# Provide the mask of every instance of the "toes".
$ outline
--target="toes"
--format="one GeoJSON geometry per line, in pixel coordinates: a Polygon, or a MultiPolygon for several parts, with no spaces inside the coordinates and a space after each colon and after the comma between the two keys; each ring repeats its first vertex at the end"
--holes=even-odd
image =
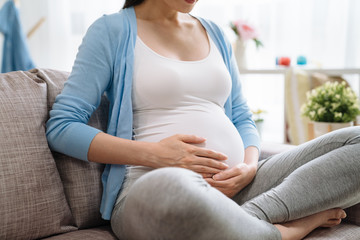
{"type": "Polygon", "coordinates": [[[337,219],[342,219],[346,217],[346,212],[344,210],[340,209],[339,210],[337,214],[337,218],[336,216],[337,219]]]}
{"type": "Polygon", "coordinates": [[[345,211],[343,209],[337,208],[335,209],[333,209],[333,215],[334,213],[333,217],[329,217],[332,219],[342,219],[346,217],[347,216],[345,211]]]}
{"type": "Polygon", "coordinates": [[[340,224],[342,220],[340,219],[332,219],[328,222],[330,222],[330,224],[335,225],[339,225],[340,224]]]}
{"type": "Polygon", "coordinates": [[[324,224],[320,226],[323,227],[332,227],[340,224],[341,223],[341,219],[330,219],[324,224]]]}
{"type": "Polygon", "coordinates": [[[345,211],[343,209],[342,212],[340,219],[341,217],[343,219],[347,217],[347,215],[345,211]]]}

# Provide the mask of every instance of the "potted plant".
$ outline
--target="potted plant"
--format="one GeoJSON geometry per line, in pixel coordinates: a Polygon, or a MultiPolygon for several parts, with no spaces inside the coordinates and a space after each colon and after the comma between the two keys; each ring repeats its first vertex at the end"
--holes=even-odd
{"type": "Polygon", "coordinates": [[[358,98],[353,90],[344,81],[340,83],[336,82],[327,82],[319,87],[307,92],[307,102],[303,104],[301,109],[302,115],[308,117],[314,124],[314,137],[317,137],[327,132],[344,127],[352,126],[356,116],[360,114],[358,98]]]}
{"type": "Polygon", "coordinates": [[[235,45],[235,56],[240,69],[246,68],[247,64],[246,59],[246,45],[249,40],[253,40],[256,44],[256,48],[263,46],[262,42],[258,39],[259,35],[255,28],[246,22],[242,20],[238,20],[230,22],[230,26],[233,31],[237,37],[237,39],[235,45]]]}

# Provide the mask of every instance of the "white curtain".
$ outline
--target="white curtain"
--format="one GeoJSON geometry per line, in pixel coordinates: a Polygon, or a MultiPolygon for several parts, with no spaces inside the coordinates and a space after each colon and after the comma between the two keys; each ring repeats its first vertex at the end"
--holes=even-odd
{"type": "MultiPolygon", "coordinates": [[[[320,66],[325,67],[360,67],[360,47],[358,43],[360,42],[360,1],[356,0],[224,0],[220,1],[214,0],[200,0],[194,12],[196,14],[213,20],[228,29],[225,31],[229,33],[228,25],[231,20],[244,19],[251,23],[257,28],[260,33],[260,37],[265,47],[256,52],[254,43],[250,48],[248,55],[250,63],[250,67],[273,67],[274,65],[276,56],[287,56],[291,57],[293,62],[296,61],[297,56],[302,55],[306,56],[310,63],[316,67],[320,66]]],[[[235,37],[229,34],[230,38],[235,37]]]]}
{"type": "MultiPolygon", "coordinates": [[[[356,0],[221,0],[200,0],[193,11],[193,15],[198,15],[212,20],[222,26],[230,39],[235,40],[228,26],[229,22],[236,19],[245,19],[257,27],[265,47],[258,50],[255,49],[255,44],[250,44],[248,51],[248,61],[250,67],[274,67],[275,56],[291,56],[293,61],[300,55],[304,55],[315,65],[320,65],[324,67],[349,67],[360,66],[360,13],[360,1],[356,0]]],[[[70,70],[83,35],[90,24],[103,14],[117,12],[123,6],[124,0],[20,0],[20,15],[23,22],[24,30],[28,31],[41,17],[46,17],[46,21],[29,40],[29,47],[37,66],[70,70]]],[[[0,0],[1,6],[6,0],[0,0]]]]}
{"type": "MultiPolygon", "coordinates": [[[[108,14],[116,12],[120,10],[124,1],[120,0],[30,0],[19,0],[20,4],[19,9],[24,31],[27,32],[31,30],[42,17],[45,17],[45,21],[38,29],[28,40],[30,51],[36,65],[42,68],[52,68],[61,70],[70,71],[76,56],[77,50],[88,27],[98,18],[104,14],[108,14]]],[[[0,0],[0,7],[6,0],[0,0]]]]}

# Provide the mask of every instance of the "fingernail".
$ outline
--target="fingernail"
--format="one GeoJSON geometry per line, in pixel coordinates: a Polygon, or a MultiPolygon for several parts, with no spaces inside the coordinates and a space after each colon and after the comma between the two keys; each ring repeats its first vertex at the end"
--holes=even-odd
{"type": "Polygon", "coordinates": [[[221,163],[227,168],[230,168],[228,167],[230,166],[225,163],[221,163]]]}
{"type": "Polygon", "coordinates": [[[215,180],[219,180],[220,178],[217,174],[215,176],[214,174],[212,178],[215,180]]]}

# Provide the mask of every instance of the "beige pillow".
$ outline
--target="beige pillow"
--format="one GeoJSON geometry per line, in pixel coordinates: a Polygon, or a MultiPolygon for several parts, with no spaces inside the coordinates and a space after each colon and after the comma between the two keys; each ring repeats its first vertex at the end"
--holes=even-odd
{"type": "Polygon", "coordinates": [[[46,83],[29,72],[13,72],[0,75],[0,204],[0,239],[34,239],[75,230],[71,213],[64,194],[62,183],[53,158],[48,146],[45,134],[45,122],[48,116],[47,89],[46,83]]]}
{"type": "MultiPolygon", "coordinates": [[[[104,168],[104,164],[91,163],[69,157],[59,153],[54,152],[53,155],[55,159],[64,187],[65,194],[69,204],[76,226],[81,229],[93,227],[107,224],[109,223],[101,219],[100,210],[100,205],[102,194],[102,189],[101,176],[104,168]]],[[[52,70],[47,70],[43,69],[34,71],[37,75],[40,78],[47,82],[49,95],[48,93],[49,111],[56,97],[61,91],[69,73],[52,70]]],[[[106,97],[103,97],[100,106],[91,117],[88,124],[103,131],[106,131],[108,116],[108,111],[109,105],[106,97]]]]}
{"type": "Polygon", "coordinates": [[[347,86],[350,86],[348,82],[343,78],[340,76],[329,76],[325,74],[321,73],[318,73],[316,72],[311,75],[311,89],[317,88],[318,87],[326,83],[327,82],[337,82],[341,83],[341,82],[345,81],[347,86]]]}

